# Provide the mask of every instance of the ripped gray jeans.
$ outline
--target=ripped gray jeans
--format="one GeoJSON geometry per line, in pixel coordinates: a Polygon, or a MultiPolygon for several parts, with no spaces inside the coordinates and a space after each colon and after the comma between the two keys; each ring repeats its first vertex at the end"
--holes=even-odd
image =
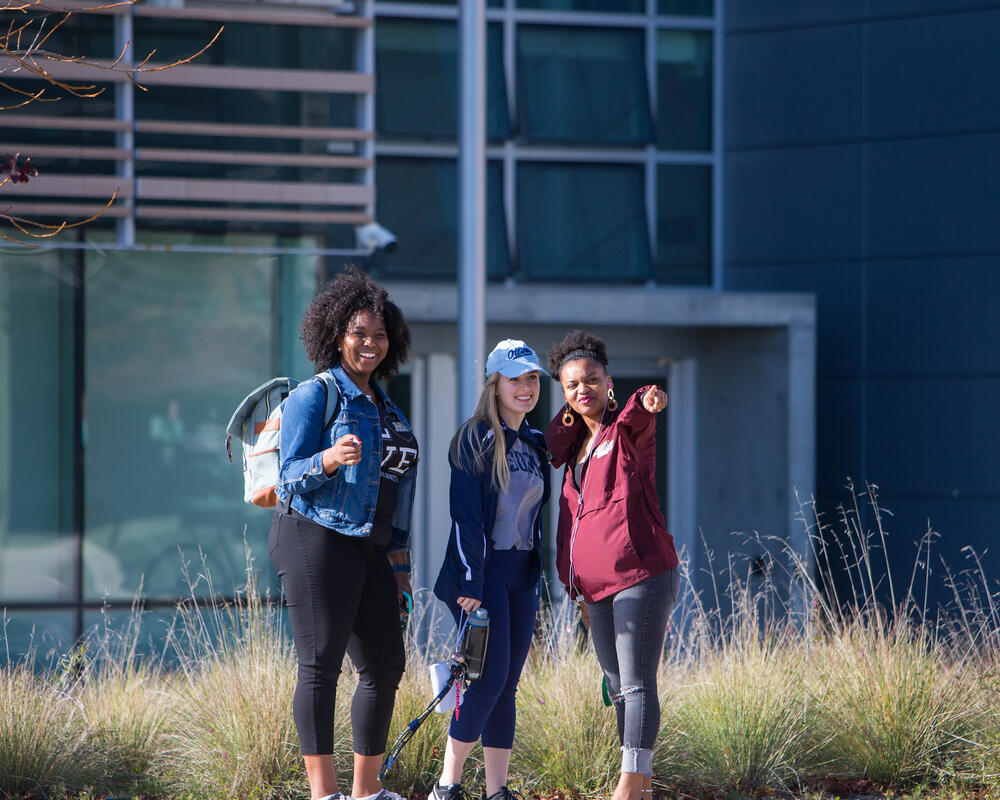
{"type": "Polygon", "coordinates": [[[589,605],[590,631],[597,657],[607,679],[608,690],[614,700],[619,737],[623,755],[622,772],[652,774],[652,754],[660,723],[660,710],[657,689],[657,671],[661,658],[668,618],[678,594],[679,576],[676,568],[646,579],[611,596],[589,605]]]}

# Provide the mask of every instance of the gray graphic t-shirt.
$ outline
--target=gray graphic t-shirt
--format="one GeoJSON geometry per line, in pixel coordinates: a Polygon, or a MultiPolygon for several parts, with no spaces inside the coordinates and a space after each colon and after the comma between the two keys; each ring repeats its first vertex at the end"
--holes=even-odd
{"type": "Polygon", "coordinates": [[[518,437],[508,454],[507,461],[510,472],[510,483],[508,491],[499,496],[495,523],[492,532],[493,547],[497,550],[517,549],[528,550],[533,548],[533,523],[543,495],[542,465],[537,451],[518,437]]]}

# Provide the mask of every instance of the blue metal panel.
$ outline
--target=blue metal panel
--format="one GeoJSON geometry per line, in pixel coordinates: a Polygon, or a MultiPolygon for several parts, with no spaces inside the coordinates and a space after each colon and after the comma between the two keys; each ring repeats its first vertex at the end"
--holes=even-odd
{"type": "Polygon", "coordinates": [[[763,27],[778,26],[783,27],[859,19],[863,16],[864,0],[810,0],[806,2],[799,0],[725,0],[726,8],[726,20],[730,30],[753,27],[763,27]]]}
{"type": "Polygon", "coordinates": [[[860,428],[860,381],[856,379],[822,378],[817,382],[817,494],[839,497],[845,493],[843,488],[849,476],[857,482],[861,473],[860,428]]]}
{"type": "Polygon", "coordinates": [[[726,64],[726,130],[728,147],[743,147],[763,144],[817,142],[861,137],[862,130],[862,25],[848,25],[735,36],[727,41],[726,64]]]}
{"type": "Polygon", "coordinates": [[[867,103],[870,134],[876,135],[910,134],[968,130],[1000,126],[1000,104],[996,100],[996,86],[1000,78],[1000,49],[997,45],[997,34],[1000,29],[1000,11],[921,17],[874,23],[869,26],[867,103]]]}
{"type": "Polygon", "coordinates": [[[869,435],[869,475],[888,492],[956,497],[970,495],[1000,498],[1000,425],[996,423],[1000,400],[1000,378],[933,378],[929,379],[870,379],[868,393],[869,435]]]}
{"type": "MultiPolygon", "coordinates": [[[[983,561],[991,582],[997,577],[995,549],[1000,533],[1000,501],[980,499],[941,500],[927,497],[904,498],[882,493],[879,504],[893,513],[883,516],[883,523],[889,534],[886,541],[898,600],[902,600],[913,574],[918,542],[929,527],[939,535],[932,544],[930,554],[931,573],[927,578],[928,605],[931,610],[953,603],[954,596],[947,583],[947,570],[959,577],[963,582],[972,576],[967,572],[976,568],[975,563],[963,549],[968,546],[981,556],[989,549],[989,554],[983,561]]],[[[925,572],[917,569],[914,594],[922,606],[923,601],[925,572]]]]}
{"type": "Polygon", "coordinates": [[[869,252],[874,256],[892,255],[967,254],[1000,249],[1000,198],[995,179],[1000,172],[1000,134],[897,141],[874,142],[869,145],[868,196],[868,230],[869,252]]]}
{"type": "Polygon", "coordinates": [[[888,375],[967,375],[1000,374],[1000,265],[1000,255],[978,258],[958,258],[889,262],[868,265],[866,299],[868,304],[869,338],[868,366],[870,373],[888,375]]]}
{"type": "Polygon", "coordinates": [[[960,14],[967,11],[987,7],[995,7],[995,0],[868,0],[869,12],[870,17],[899,14],[904,15],[939,12],[960,14]]]}
{"type": "Polygon", "coordinates": [[[806,148],[778,151],[732,153],[727,156],[726,226],[727,262],[769,262],[819,259],[852,260],[861,256],[861,145],[806,148]]]}
{"type": "Polygon", "coordinates": [[[857,376],[860,369],[860,310],[861,306],[860,265],[856,261],[843,263],[801,264],[778,266],[740,266],[727,269],[724,276],[724,285],[726,290],[751,290],[813,292],[817,295],[817,371],[820,376],[857,376]]]}

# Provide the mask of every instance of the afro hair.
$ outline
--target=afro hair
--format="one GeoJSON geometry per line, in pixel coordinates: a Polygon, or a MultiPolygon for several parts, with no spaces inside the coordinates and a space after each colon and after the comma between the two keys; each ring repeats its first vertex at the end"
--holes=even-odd
{"type": "Polygon", "coordinates": [[[575,352],[585,353],[606,368],[608,364],[607,350],[604,341],[595,335],[581,330],[574,330],[565,336],[561,341],[550,346],[547,355],[549,370],[553,378],[558,381],[560,372],[566,358],[575,352]]]}
{"type": "Polygon", "coordinates": [[[317,294],[306,311],[301,324],[301,334],[307,355],[320,372],[338,365],[341,360],[339,347],[350,323],[358,313],[368,311],[380,317],[384,322],[389,342],[386,356],[374,371],[374,378],[379,379],[393,376],[407,359],[411,343],[411,334],[400,309],[388,299],[388,294],[383,287],[355,266],[349,266],[342,271],[317,294]]]}

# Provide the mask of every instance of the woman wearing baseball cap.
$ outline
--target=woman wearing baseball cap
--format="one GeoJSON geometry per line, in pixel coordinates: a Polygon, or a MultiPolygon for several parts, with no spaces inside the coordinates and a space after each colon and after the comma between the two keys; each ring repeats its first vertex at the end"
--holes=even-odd
{"type": "Polygon", "coordinates": [[[487,359],[487,380],[473,416],[460,426],[452,441],[449,456],[451,468],[450,503],[452,526],[445,558],[433,591],[448,605],[458,625],[481,605],[488,612],[490,621],[489,641],[482,676],[468,688],[458,714],[451,722],[441,777],[432,790],[431,800],[464,800],[468,797],[461,784],[462,767],[477,740],[482,739],[488,800],[512,800],[513,794],[506,784],[515,726],[515,692],[531,641],[538,605],[538,588],[541,571],[541,509],[549,494],[548,456],[543,434],[529,426],[524,417],[537,403],[543,369],[535,352],[522,341],[509,339],[499,342],[487,359]]]}

